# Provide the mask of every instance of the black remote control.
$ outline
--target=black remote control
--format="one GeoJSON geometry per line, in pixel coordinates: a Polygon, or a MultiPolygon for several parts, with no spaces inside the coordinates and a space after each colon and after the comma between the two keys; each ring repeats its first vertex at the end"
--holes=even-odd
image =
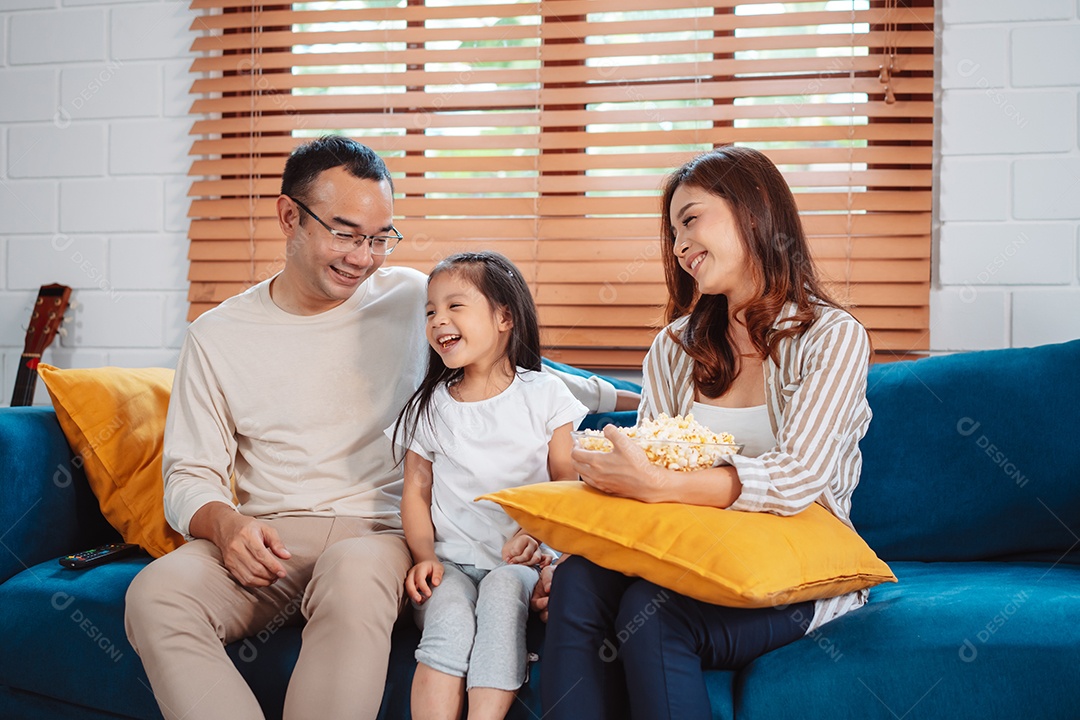
{"type": "Polygon", "coordinates": [[[126,543],[112,543],[89,550],[69,555],[59,558],[59,562],[62,566],[73,569],[84,569],[120,558],[138,549],[138,545],[126,543]]]}

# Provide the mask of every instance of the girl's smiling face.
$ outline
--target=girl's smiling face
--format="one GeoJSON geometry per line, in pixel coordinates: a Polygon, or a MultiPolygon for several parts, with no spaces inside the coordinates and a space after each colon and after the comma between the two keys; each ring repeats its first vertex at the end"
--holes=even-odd
{"type": "Polygon", "coordinates": [[[448,271],[437,274],[428,284],[427,320],[426,333],[429,344],[439,355],[448,368],[462,368],[470,365],[493,366],[505,357],[508,335],[513,324],[506,308],[494,308],[489,300],[459,272],[448,271]]]}
{"type": "Polygon", "coordinates": [[[740,235],[736,219],[727,200],[700,187],[684,184],[674,190],[669,210],[675,240],[672,249],[682,269],[693,277],[700,293],[708,295],[726,295],[730,306],[740,305],[754,295],[753,275],[744,243],[740,235]]]}

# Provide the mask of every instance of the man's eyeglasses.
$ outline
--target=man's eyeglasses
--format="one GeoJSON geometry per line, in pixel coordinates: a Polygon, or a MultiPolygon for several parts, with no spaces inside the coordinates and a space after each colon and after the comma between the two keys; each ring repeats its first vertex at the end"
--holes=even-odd
{"type": "Polygon", "coordinates": [[[301,202],[291,196],[287,196],[300,208],[308,214],[328,231],[332,237],[331,246],[336,252],[350,253],[360,248],[365,241],[369,242],[370,250],[373,255],[389,255],[404,237],[393,227],[389,228],[393,235],[366,235],[359,233],[349,233],[333,229],[301,202]]]}

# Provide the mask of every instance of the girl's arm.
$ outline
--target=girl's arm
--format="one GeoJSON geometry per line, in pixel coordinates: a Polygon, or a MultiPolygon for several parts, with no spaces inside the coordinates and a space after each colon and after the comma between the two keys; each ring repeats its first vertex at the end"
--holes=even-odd
{"type": "Polygon", "coordinates": [[[567,423],[555,429],[549,443],[548,464],[549,476],[552,481],[569,480],[577,480],[578,476],[574,469],[571,454],[573,447],[573,439],[571,433],[572,427],[571,423],[567,423]]]}
{"type": "MultiPolygon", "coordinates": [[[[570,456],[573,445],[571,433],[572,423],[567,423],[555,429],[549,442],[548,465],[549,476],[552,481],[577,479],[570,456]]],[[[519,528],[518,532],[508,540],[503,549],[503,559],[508,563],[534,565],[544,563],[544,558],[539,541],[526,533],[524,529],[519,528]]]]}
{"type": "Polygon", "coordinates": [[[406,593],[418,604],[431,595],[431,589],[441,582],[443,568],[434,551],[434,528],[431,516],[431,497],[433,478],[432,463],[410,449],[405,456],[401,509],[403,529],[414,563],[405,580],[406,593]]]}

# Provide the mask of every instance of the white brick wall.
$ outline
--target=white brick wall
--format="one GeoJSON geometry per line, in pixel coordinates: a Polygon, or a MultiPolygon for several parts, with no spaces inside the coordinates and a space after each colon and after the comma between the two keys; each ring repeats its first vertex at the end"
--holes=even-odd
{"type": "MultiPolygon", "coordinates": [[[[0,305],[0,405],[10,398],[31,306],[39,285],[58,282],[71,286],[78,306],[69,313],[68,334],[47,350],[44,361],[67,367],[174,365],[186,324],[187,182],[190,117],[188,96],[192,13],[186,0],[1,0],[0,11],[0,305]]],[[[47,393],[39,387],[36,403],[48,403],[47,393]]]]}
{"type": "Polygon", "coordinates": [[[105,174],[107,126],[102,122],[78,123],[61,128],[54,124],[37,124],[13,125],[7,133],[12,147],[17,149],[6,166],[8,176],[12,178],[50,178],[87,176],[98,177],[105,174]]]}
{"type": "Polygon", "coordinates": [[[1078,95],[1080,88],[1080,3],[1070,0],[944,0],[940,3],[941,79],[940,176],[935,286],[931,297],[931,349],[945,351],[1034,345],[1080,338],[1080,152],[1078,148],[1078,95]]]}
{"type": "Polygon", "coordinates": [[[38,65],[67,62],[104,60],[106,55],[105,10],[88,8],[13,14],[9,22],[11,36],[8,54],[8,63],[12,65],[38,65]]]}
{"type": "MultiPolygon", "coordinates": [[[[9,398],[35,287],[56,280],[72,285],[81,307],[74,311],[72,332],[47,352],[46,359],[63,366],[172,365],[185,329],[188,133],[191,10],[186,0],[1,0],[0,17],[0,404],[9,398]]],[[[1080,73],[1080,1],[1066,0],[941,0],[939,5],[941,110],[935,278],[931,299],[931,348],[938,352],[1060,341],[1080,336],[1080,152],[1078,137],[1080,73]]]]}

